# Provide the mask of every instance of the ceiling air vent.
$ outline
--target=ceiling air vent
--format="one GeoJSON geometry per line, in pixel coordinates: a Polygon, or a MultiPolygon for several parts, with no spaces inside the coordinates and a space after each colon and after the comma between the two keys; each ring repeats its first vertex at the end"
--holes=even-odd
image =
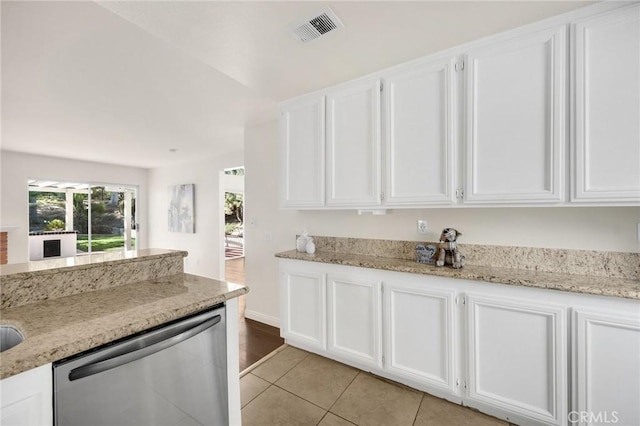
{"type": "Polygon", "coordinates": [[[296,38],[305,43],[309,42],[339,28],[343,28],[345,27],[330,8],[326,8],[319,13],[315,14],[309,18],[301,21],[298,21],[290,25],[289,28],[296,38]]]}

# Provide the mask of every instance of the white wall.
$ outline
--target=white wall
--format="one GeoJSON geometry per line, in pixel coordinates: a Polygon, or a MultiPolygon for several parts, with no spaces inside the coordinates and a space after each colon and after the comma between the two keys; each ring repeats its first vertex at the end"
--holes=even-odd
{"type": "Polygon", "coordinates": [[[190,253],[185,260],[185,272],[212,278],[221,278],[224,270],[221,266],[223,243],[223,189],[224,183],[220,179],[220,170],[243,166],[243,152],[238,152],[210,158],[199,161],[158,168],[150,169],[149,176],[149,221],[150,225],[149,242],[151,247],[186,250],[190,253]],[[174,185],[195,183],[195,233],[191,234],[168,232],[168,188],[174,185]]]}
{"type": "Polygon", "coordinates": [[[28,179],[36,179],[98,184],[109,183],[130,186],[137,186],[139,190],[136,208],[136,213],[142,230],[138,233],[139,248],[147,248],[147,232],[146,228],[147,220],[147,169],[34,155],[5,151],[0,151],[0,185],[1,189],[0,198],[0,226],[18,226],[17,230],[8,232],[9,248],[8,263],[20,263],[28,261],[28,235],[29,231],[28,208],[28,179]]]}
{"type": "Polygon", "coordinates": [[[294,211],[278,209],[278,173],[277,122],[270,122],[245,130],[245,257],[246,279],[251,291],[247,297],[247,316],[266,322],[274,323],[278,316],[278,274],[275,252],[295,249],[295,235],[305,229],[312,235],[402,240],[437,241],[441,228],[454,227],[462,232],[461,243],[633,252],[640,252],[640,246],[636,238],[636,222],[640,222],[640,208],[633,207],[495,208],[396,210],[385,216],[360,216],[354,211],[294,211]],[[415,233],[417,219],[427,219],[430,232],[426,237],[415,233]]]}

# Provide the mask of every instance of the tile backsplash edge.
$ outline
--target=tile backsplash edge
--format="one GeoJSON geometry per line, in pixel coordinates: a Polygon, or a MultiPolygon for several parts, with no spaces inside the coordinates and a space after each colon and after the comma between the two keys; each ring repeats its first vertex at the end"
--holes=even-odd
{"type": "MultiPolygon", "coordinates": [[[[458,247],[466,258],[467,264],[473,265],[530,270],[544,272],[631,279],[640,279],[640,253],[613,252],[599,251],[506,246],[467,244],[460,243],[458,247]]],[[[418,241],[406,241],[337,237],[313,236],[317,251],[320,251],[412,260],[416,259],[415,248],[416,244],[423,243],[418,241]]],[[[425,242],[425,244],[432,244],[437,246],[437,242],[425,242]]]]}

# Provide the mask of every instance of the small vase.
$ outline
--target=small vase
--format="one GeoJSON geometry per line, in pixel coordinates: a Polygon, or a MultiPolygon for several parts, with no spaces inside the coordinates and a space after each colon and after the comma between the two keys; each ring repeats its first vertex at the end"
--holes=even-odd
{"type": "Polygon", "coordinates": [[[306,252],[309,254],[314,254],[316,250],[316,247],[312,239],[310,239],[310,240],[306,245],[306,252]]]}

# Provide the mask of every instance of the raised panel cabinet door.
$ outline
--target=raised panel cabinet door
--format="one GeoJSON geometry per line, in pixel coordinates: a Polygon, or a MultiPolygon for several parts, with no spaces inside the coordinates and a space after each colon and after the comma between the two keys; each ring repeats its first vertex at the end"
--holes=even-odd
{"type": "Polygon", "coordinates": [[[328,284],[329,340],[328,348],[329,352],[341,357],[357,362],[361,365],[382,368],[381,346],[381,281],[366,280],[360,279],[356,276],[328,274],[327,279],[328,284]]]}
{"type": "Polygon", "coordinates": [[[467,87],[466,96],[466,171],[464,201],[468,203],[525,203],[558,202],[564,201],[565,123],[566,51],[566,25],[531,33],[526,33],[479,47],[468,52],[465,61],[467,87]]]}
{"type": "Polygon", "coordinates": [[[454,108],[454,57],[447,57],[411,67],[387,76],[384,81],[386,141],[386,188],[385,204],[390,206],[399,205],[449,204],[454,202],[454,108]]]}
{"type": "Polygon", "coordinates": [[[467,366],[468,372],[466,404],[483,410],[489,408],[500,412],[503,417],[518,423],[522,422],[561,425],[566,424],[568,399],[567,386],[567,357],[566,308],[549,305],[537,305],[526,300],[489,298],[467,294],[467,334],[468,355],[467,366]]]}
{"type": "Polygon", "coordinates": [[[309,97],[286,104],[281,108],[280,125],[281,185],[281,206],[294,208],[315,207],[323,207],[325,200],[325,96],[309,97]]]}
{"type": "Polygon", "coordinates": [[[287,264],[281,264],[281,301],[281,334],[283,338],[294,343],[299,343],[311,349],[326,350],[326,287],[324,274],[312,268],[295,268],[287,264]]]}
{"type": "Polygon", "coordinates": [[[424,282],[410,283],[385,282],[383,297],[386,356],[385,369],[394,374],[455,395],[454,308],[455,292],[425,288],[424,282]]]}
{"type": "Polygon", "coordinates": [[[7,378],[0,381],[1,404],[0,409],[0,425],[25,426],[41,425],[46,426],[53,425],[53,376],[51,363],[41,366],[7,378]]]}
{"type": "Polygon", "coordinates": [[[575,91],[575,157],[573,201],[640,202],[640,4],[632,6],[599,15],[574,25],[575,91]]]}
{"type": "Polygon", "coordinates": [[[328,166],[327,189],[327,206],[369,206],[381,204],[380,115],[380,80],[376,79],[372,81],[358,82],[333,91],[327,94],[327,152],[328,166]]]}
{"type": "Polygon", "coordinates": [[[640,425],[640,313],[634,317],[627,317],[580,311],[575,311],[574,340],[575,347],[574,356],[574,395],[575,405],[572,410],[579,414],[572,414],[575,424],[586,425],[605,424],[640,425]]]}

